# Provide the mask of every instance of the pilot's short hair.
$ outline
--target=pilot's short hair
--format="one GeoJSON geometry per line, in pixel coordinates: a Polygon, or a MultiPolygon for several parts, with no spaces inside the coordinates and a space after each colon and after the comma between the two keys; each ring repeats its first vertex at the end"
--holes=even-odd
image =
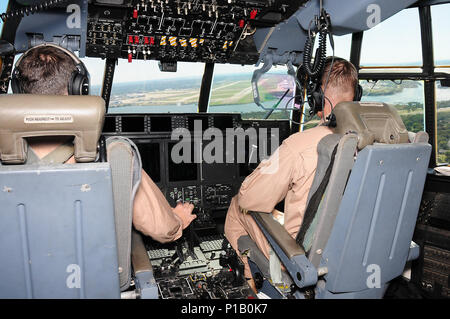
{"type": "Polygon", "coordinates": [[[71,77],[76,68],[76,66],[72,58],[63,51],[51,46],[44,46],[29,50],[23,58],[18,66],[20,74],[19,80],[24,93],[33,94],[62,95],[68,93],[68,84],[71,77]]]}
{"type": "Polygon", "coordinates": [[[328,60],[324,68],[322,79],[322,83],[324,86],[327,82],[327,88],[336,89],[347,91],[354,91],[358,82],[358,73],[354,65],[350,62],[344,59],[340,58],[334,58],[333,65],[330,57],[328,60]],[[331,73],[330,71],[331,63],[332,66],[331,73]]]}

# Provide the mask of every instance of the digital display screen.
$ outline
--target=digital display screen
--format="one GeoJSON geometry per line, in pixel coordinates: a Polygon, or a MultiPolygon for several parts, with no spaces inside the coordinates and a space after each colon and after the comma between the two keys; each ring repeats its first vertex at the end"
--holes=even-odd
{"type": "Polygon", "coordinates": [[[176,156],[180,156],[180,158],[187,159],[187,161],[182,161],[176,164],[172,158],[172,150],[177,143],[168,143],[168,160],[169,178],[169,182],[192,181],[197,180],[198,166],[200,164],[194,163],[194,143],[177,144],[177,149],[174,150],[176,156]],[[191,152],[187,153],[184,152],[191,152]],[[190,157],[190,159],[187,158],[190,157]]]}
{"type": "Polygon", "coordinates": [[[105,117],[105,120],[103,128],[103,132],[116,132],[116,126],[115,122],[116,118],[114,117],[105,117]]]}
{"type": "Polygon", "coordinates": [[[143,116],[141,117],[122,117],[121,121],[122,123],[122,132],[145,132],[145,125],[144,118],[143,116]]]}
{"type": "Polygon", "coordinates": [[[172,130],[171,117],[150,117],[150,130],[153,132],[171,132],[172,130]]]}
{"type": "Polygon", "coordinates": [[[231,116],[215,116],[214,119],[214,127],[215,127],[221,130],[226,130],[226,128],[233,128],[233,117],[231,116]]]}
{"type": "Polygon", "coordinates": [[[146,173],[150,176],[153,182],[157,183],[161,181],[161,170],[160,153],[161,145],[158,143],[135,142],[135,143],[139,150],[141,156],[142,162],[142,167],[146,173]]]}

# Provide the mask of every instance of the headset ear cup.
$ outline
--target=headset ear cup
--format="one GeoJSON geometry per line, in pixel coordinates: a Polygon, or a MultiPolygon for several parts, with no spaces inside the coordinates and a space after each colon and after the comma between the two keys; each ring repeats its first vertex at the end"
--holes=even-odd
{"type": "Polygon", "coordinates": [[[363,90],[361,85],[359,84],[358,83],[355,89],[354,97],[354,101],[361,101],[362,96],[363,94],[363,90]]]}
{"type": "Polygon", "coordinates": [[[315,90],[312,94],[314,106],[314,112],[315,114],[320,111],[323,111],[323,92],[319,84],[319,88],[315,90]]]}
{"type": "Polygon", "coordinates": [[[88,95],[89,93],[89,77],[85,75],[77,68],[73,73],[70,80],[69,79],[68,87],[68,91],[69,95],[88,95]]]}
{"type": "Polygon", "coordinates": [[[322,107],[321,98],[320,92],[315,91],[312,95],[313,99],[313,101],[315,112],[316,114],[318,111],[322,111],[322,107]]]}
{"type": "Polygon", "coordinates": [[[81,88],[82,82],[82,78],[83,78],[80,74],[76,74],[73,79],[72,86],[72,95],[82,95],[81,88]]]}

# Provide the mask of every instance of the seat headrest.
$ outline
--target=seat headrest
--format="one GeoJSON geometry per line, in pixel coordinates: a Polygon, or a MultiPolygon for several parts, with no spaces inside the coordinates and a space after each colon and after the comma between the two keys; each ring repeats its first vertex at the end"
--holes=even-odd
{"type": "Polygon", "coordinates": [[[74,136],[74,154],[76,162],[88,162],[96,160],[97,150],[97,144],[103,127],[105,111],[105,104],[103,98],[96,96],[70,96],[18,94],[0,95],[0,160],[7,164],[21,164],[27,161],[27,146],[26,137],[50,136],[74,136]]]}
{"type": "Polygon", "coordinates": [[[394,107],[384,103],[372,102],[341,102],[334,107],[333,112],[336,118],[336,126],[334,129],[335,133],[341,134],[345,134],[349,132],[355,132],[358,136],[358,149],[360,150],[366,146],[375,142],[389,144],[408,143],[408,132],[403,122],[394,107]]]}

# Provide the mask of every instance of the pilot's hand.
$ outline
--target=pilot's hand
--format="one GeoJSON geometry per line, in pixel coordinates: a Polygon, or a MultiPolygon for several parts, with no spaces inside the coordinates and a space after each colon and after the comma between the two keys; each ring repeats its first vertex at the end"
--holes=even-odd
{"type": "Polygon", "coordinates": [[[284,225],[284,213],[279,211],[275,209],[272,211],[272,215],[275,220],[282,225],[284,225]]]}
{"type": "Polygon", "coordinates": [[[194,214],[192,214],[193,208],[194,210],[194,205],[189,203],[184,203],[178,202],[175,208],[173,208],[173,212],[180,218],[182,222],[183,230],[198,216],[194,214]]]}

